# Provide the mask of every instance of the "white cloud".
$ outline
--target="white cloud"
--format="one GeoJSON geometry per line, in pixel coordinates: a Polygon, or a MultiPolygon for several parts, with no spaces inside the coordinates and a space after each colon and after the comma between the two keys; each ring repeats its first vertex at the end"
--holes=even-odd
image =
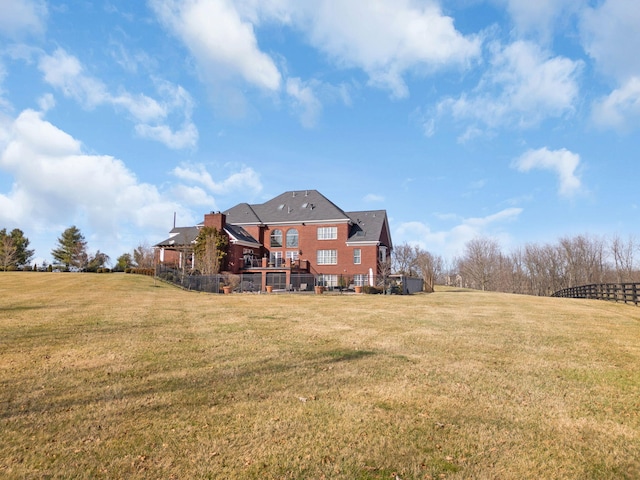
{"type": "Polygon", "coordinates": [[[636,126],[640,120],[640,76],[631,78],[620,88],[615,90],[610,94],[594,103],[592,114],[593,121],[597,124],[604,127],[611,127],[623,130],[636,126]]]}
{"type": "Polygon", "coordinates": [[[364,197],[364,201],[370,203],[377,203],[385,201],[385,197],[381,195],[377,194],[368,194],[364,197]]]}
{"type": "Polygon", "coordinates": [[[538,38],[543,41],[547,41],[551,39],[554,28],[558,22],[575,13],[587,3],[587,0],[496,0],[496,3],[506,5],[507,10],[511,16],[519,34],[525,36],[529,35],[538,38]]]}
{"type": "Polygon", "coordinates": [[[603,73],[616,79],[622,83],[627,82],[632,76],[640,76],[640,57],[638,53],[640,49],[640,9],[636,0],[606,0],[597,7],[587,9],[583,15],[582,30],[583,44],[588,54],[596,60],[596,65],[603,73]]]}
{"type": "MultiPolygon", "coordinates": [[[[91,155],[84,153],[80,142],[42,118],[42,113],[31,110],[25,110],[9,124],[0,125],[5,142],[0,145],[0,168],[14,179],[10,192],[0,193],[0,224],[18,224],[37,231],[56,231],[75,224],[100,236],[100,248],[104,251],[116,247],[122,237],[131,232],[141,229],[151,235],[161,236],[166,233],[163,227],[177,210],[186,218],[190,213],[175,202],[166,199],[154,186],[138,182],[135,176],[120,160],[104,155],[91,155]]],[[[49,255],[44,250],[39,255],[49,255]]]]}
{"type": "Polygon", "coordinates": [[[182,87],[169,84],[168,82],[158,82],[157,90],[163,100],[159,101],[143,94],[131,94],[125,90],[113,95],[103,82],[86,73],[79,59],[58,48],[53,55],[45,55],[40,59],[39,68],[43,72],[45,81],[54,87],[62,91],[65,96],[73,98],[85,108],[90,110],[105,104],[128,111],[136,125],[136,132],[143,137],[162,142],[170,148],[176,149],[193,147],[197,144],[198,136],[197,129],[191,120],[193,101],[190,96],[182,87]],[[166,123],[171,115],[182,117],[180,128],[176,132],[166,123]]]}
{"type": "Polygon", "coordinates": [[[270,22],[290,26],[300,32],[316,48],[342,69],[358,68],[366,73],[372,86],[389,89],[394,97],[406,97],[409,92],[404,77],[408,74],[422,75],[453,66],[465,67],[480,54],[481,39],[475,36],[466,37],[456,30],[452,18],[444,15],[436,2],[428,1],[419,6],[413,0],[376,0],[370,1],[314,0],[303,2],[295,0],[273,0],[267,1],[243,0],[232,2],[228,0],[151,0],[151,6],[163,23],[185,44],[209,79],[213,78],[217,82],[228,82],[239,77],[251,85],[273,92],[280,90],[282,76],[274,60],[259,48],[254,28],[270,22]]]}
{"type": "Polygon", "coordinates": [[[523,210],[519,208],[509,208],[484,217],[476,217],[459,219],[456,215],[459,223],[448,230],[434,231],[426,224],[417,221],[401,223],[393,235],[395,244],[406,242],[410,244],[419,246],[426,250],[449,259],[461,254],[468,241],[480,236],[487,236],[500,239],[508,243],[509,237],[502,231],[502,225],[518,220],[523,210]]]}
{"type": "Polygon", "coordinates": [[[177,185],[171,189],[173,197],[183,203],[189,204],[189,205],[205,207],[209,211],[217,209],[216,202],[214,198],[208,194],[203,188],[197,186],[177,185]]]}
{"type": "Polygon", "coordinates": [[[182,41],[197,60],[205,75],[210,78],[229,80],[239,77],[251,85],[271,91],[276,91],[280,88],[281,76],[273,60],[259,49],[253,26],[250,22],[241,18],[233,3],[223,0],[192,0],[188,1],[170,0],[153,0],[149,3],[163,23],[182,41]]]}
{"type": "Polygon", "coordinates": [[[539,169],[551,171],[557,175],[559,180],[559,194],[563,196],[570,197],[580,192],[582,186],[581,181],[576,172],[580,164],[580,156],[565,149],[556,150],[550,151],[546,147],[536,150],[530,150],[514,161],[513,166],[522,172],[528,172],[533,169],[539,169]]]}
{"type": "Polygon", "coordinates": [[[135,126],[136,133],[141,137],[158,141],[170,148],[175,149],[181,149],[195,146],[198,140],[198,131],[193,123],[187,122],[178,130],[172,130],[168,125],[155,125],[139,124],[135,126]]]}
{"type": "Polygon", "coordinates": [[[537,125],[546,118],[557,117],[572,113],[579,94],[577,78],[582,66],[581,62],[558,56],[553,57],[535,44],[527,41],[517,41],[505,47],[494,45],[489,69],[484,75],[475,90],[470,94],[463,94],[457,98],[449,98],[442,101],[436,107],[436,118],[449,115],[459,122],[470,123],[464,137],[471,138],[479,133],[476,121],[491,129],[508,126],[523,128],[529,128],[537,125]]]}
{"type": "Polygon", "coordinates": [[[310,128],[315,126],[322,111],[322,105],[315,93],[313,89],[313,82],[304,82],[298,78],[287,78],[286,91],[292,100],[294,110],[298,112],[301,124],[306,128],[310,128]]]}
{"type": "Polygon", "coordinates": [[[425,2],[420,6],[409,0],[378,0],[368,1],[318,0],[309,2],[289,2],[298,6],[292,16],[295,26],[308,35],[313,46],[323,52],[339,66],[345,68],[358,68],[367,73],[371,85],[390,90],[395,97],[406,97],[409,93],[404,77],[407,73],[420,74],[428,73],[452,66],[465,66],[480,54],[480,38],[466,37],[455,29],[452,18],[444,15],[435,2],[425,2]]]}
{"type": "Polygon", "coordinates": [[[45,29],[45,23],[47,16],[47,7],[45,1],[41,0],[0,0],[0,35],[4,35],[12,38],[16,38],[26,33],[31,34],[42,34],[45,29]]]}
{"type": "Polygon", "coordinates": [[[228,194],[235,191],[249,191],[253,193],[258,193],[262,190],[262,186],[259,175],[256,171],[249,167],[243,166],[240,171],[231,173],[228,177],[220,181],[215,181],[203,164],[184,164],[175,168],[172,173],[176,177],[183,181],[198,184],[204,186],[209,192],[217,194],[228,194]]]}

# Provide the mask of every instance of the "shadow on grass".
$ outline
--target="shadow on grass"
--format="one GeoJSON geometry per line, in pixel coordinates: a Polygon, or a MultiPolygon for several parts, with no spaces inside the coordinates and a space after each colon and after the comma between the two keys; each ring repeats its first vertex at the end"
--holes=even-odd
{"type": "MultiPolygon", "coordinates": [[[[104,408],[107,404],[121,402],[137,414],[150,409],[171,409],[180,403],[209,405],[241,399],[243,394],[258,388],[264,389],[259,397],[265,398],[291,381],[290,374],[301,369],[324,370],[323,365],[361,360],[380,353],[375,351],[339,348],[317,352],[311,357],[300,357],[286,362],[278,358],[264,358],[258,361],[241,362],[227,367],[211,368],[215,360],[208,364],[199,362],[174,368],[168,365],[140,366],[112,373],[109,365],[81,368],[60,364],[52,368],[50,381],[57,386],[47,389],[47,395],[33,395],[33,389],[16,388],[11,379],[0,379],[0,415],[0,420],[14,419],[31,415],[61,414],[83,406],[94,405],[104,408]],[[156,399],[152,407],[147,399],[156,399]]],[[[32,379],[29,383],[41,385],[32,379]]]]}
{"type": "Polygon", "coordinates": [[[332,362],[338,362],[351,361],[361,359],[376,354],[376,352],[368,350],[337,349],[327,352],[328,356],[330,357],[332,362]]]}
{"type": "Polygon", "coordinates": [[[17,312],[46,309],[51,307],[43,305],[32,306],[26,305],[17,305],[13,306],[4,306],[0,307],[0,312],[17,312]]]}

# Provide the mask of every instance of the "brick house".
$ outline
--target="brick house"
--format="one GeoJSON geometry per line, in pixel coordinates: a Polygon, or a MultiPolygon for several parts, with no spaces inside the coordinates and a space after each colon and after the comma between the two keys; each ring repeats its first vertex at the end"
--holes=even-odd
{"type": "Polygon", "coordinates": [[[193,264],[192,245],[202,226],[214,227],[228,235],[229,245],[223,270],[243,275],[254,274],[263,287],[268,284],[278,287],[299,286],[304,274],[312,275],[318,284],[333,287],[346,280],[353,285],[372,284],[375,278],[382,273],[381,266],[390,261],[392,243],[386,210],[345,212],[316,190],[287,191],[263,204],[241,203],[223,212],[205,214],[202,224],[192,227],[179,227],[172,230],[169,238],[155,245],[157,263],[183,266],[183,260],[188,268],[198,268],[193,264]]]}

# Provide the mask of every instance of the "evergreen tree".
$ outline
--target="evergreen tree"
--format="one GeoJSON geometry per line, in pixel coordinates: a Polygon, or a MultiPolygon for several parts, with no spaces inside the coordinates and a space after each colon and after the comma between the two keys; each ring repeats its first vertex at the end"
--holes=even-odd
{"type": "Polygon", "coordinates": [[[133,258],[131,254],[129,253],[125,253],[118,257],[116,261],[116,265],[114,269],[116,271],[125,271],[126,269],[131,267],[133,263],[133,258]]]}
{"type": "Polygon", "coordinates": [[[84,237],[80,231],[75,225],[66,229],[57,240],[58,247],[51,251],[54,260],[58,263],[64,265],[67,270],[71,267],[82,268],[86,265],[87,261],[86,242],[84,237]]]}
{"type": "Polygon", "coordinates": [[[96,272],[100,269],[105,267],[110,261],[110,257],[106,254],[98,250],[93,256],[89,256],[86,269],[90,272],[96,272]]]}
{"type": "Polygon", "coordinates": [[[8,234],[5,228],[0,231],[0,266],[6,268],[10,266],[16,267],[28,265],[35,251],[28,249],[29,241],[24,235],[22,230],[15,228],[8,234]]]}

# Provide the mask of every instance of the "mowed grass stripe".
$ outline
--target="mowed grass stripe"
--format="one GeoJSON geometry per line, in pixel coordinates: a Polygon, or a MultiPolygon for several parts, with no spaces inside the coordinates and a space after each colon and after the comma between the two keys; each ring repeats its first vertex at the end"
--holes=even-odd
{"type": "Polygon", "coordinates": [[[6,273],[0,275],[0,477],[13,478],[335,478],[351,479],[426,478],[639,478],[640,470],[640,308],[594,301],[529,297],[441,288],[431,295],[397,296],[361,295],[213,295],[182,291],[147,277],[119,274],[6,273]]]}

